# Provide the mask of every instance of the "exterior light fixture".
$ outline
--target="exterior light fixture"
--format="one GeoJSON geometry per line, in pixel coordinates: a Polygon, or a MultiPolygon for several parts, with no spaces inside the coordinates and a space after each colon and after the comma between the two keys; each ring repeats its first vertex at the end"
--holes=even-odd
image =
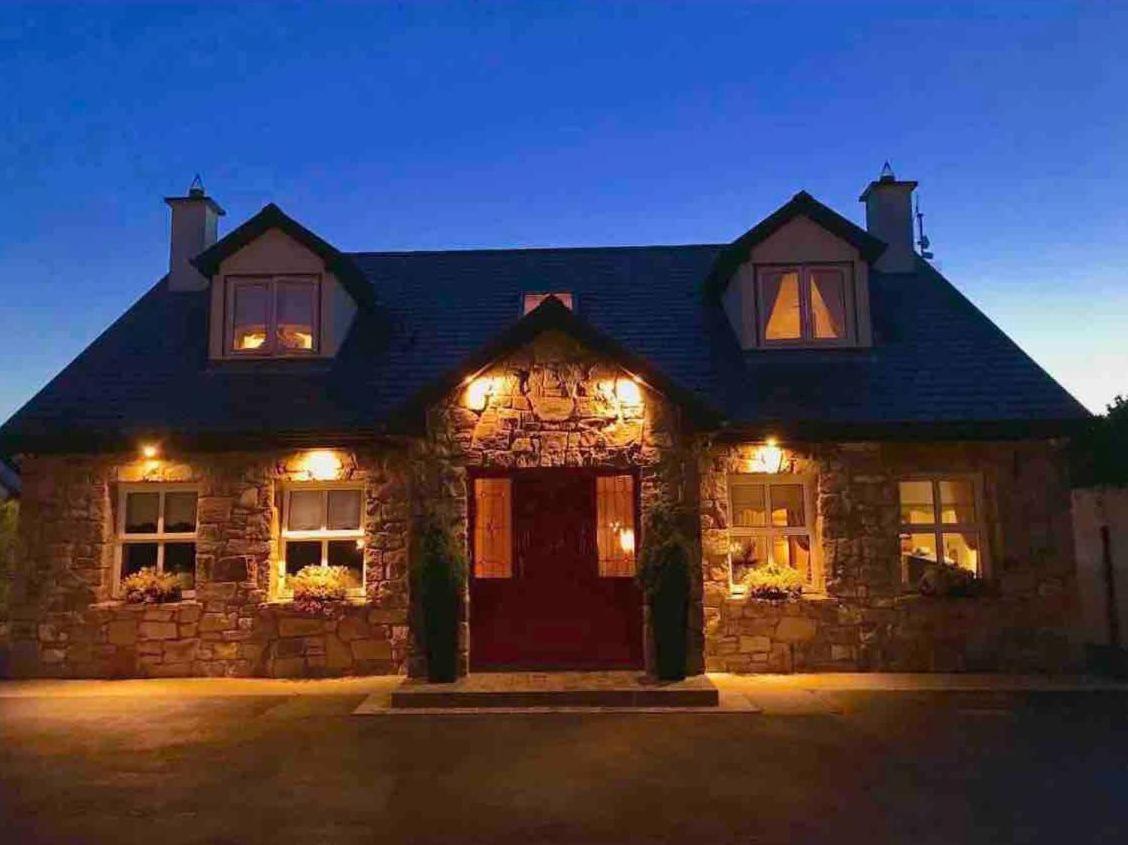
{"type": "Polygon", "coordinates": [[[621,404],[635,406],[642,404],[642,396],[638,381],[627,378],[619,378],[615,384],[615,394],[621,404]]]}
{"type": "Polygon", "coordinates": [[[337,455],[327,450],[316,450],[308,453],[303,460],[305,470],[311,479],[321,481],[337,479],[341,471],[341,462],[337,455]]]}
{"type": "Polygon", "coordinates": [[[760,473],[775,474],[781,471],[784,460],[784,453],[775,437],[768,437],[764,444],[754,448],[747,462],[747,471],[753,473],[760,473]]]}
{"type": "Polygon", "coordinates": [[[494,380],[487,377],[480,377],[472,380],[467,387],[465,399],[466,406],[473,411],[484,411],[495,389],[494,380]]]}
{"type": "Polygon", "coordinates": [[[152,443],[148,443],[141,446],[141,453],[143,457],[149,460],[152,460],[157,458],[159,454],[159,445],[152,443]]]}

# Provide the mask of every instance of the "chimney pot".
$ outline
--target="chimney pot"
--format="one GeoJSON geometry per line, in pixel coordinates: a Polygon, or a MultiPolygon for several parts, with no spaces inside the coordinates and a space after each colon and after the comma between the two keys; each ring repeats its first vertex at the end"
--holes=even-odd
{"type": "Polygon", "coordinates": [[[897,180],[888,161],[884,164],[878,179],[870,183],[859,198],[866,206],[866,227],[868,232],[886,243],[887,248],[873,265],[878,271],[889,273],[908,273],[916,270],[916,256],[913,243],[912,193],[918,182],[897,180]]]}
{"type": "Polygon", "coordinates": [[[166,197],[165,202],[172,208],[168,283],[169,291],[197,291],[206,289],[209,283],[189,261],[216,242],[219,217],[226,213],[212,198],[207,196],[198,173],[189,187],[187,195],[182,197],[166,197]]]}

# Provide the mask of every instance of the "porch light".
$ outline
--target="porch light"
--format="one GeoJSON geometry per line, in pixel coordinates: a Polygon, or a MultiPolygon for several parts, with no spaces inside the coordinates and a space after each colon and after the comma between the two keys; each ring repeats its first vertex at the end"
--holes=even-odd
{"type": "Polygon", "coordinates": [[[339,476],[341,469],[341,461],[333,452],[326,450],[315,450],[306,454],[303,460],[303,468],[312,480],[322,481],[335,479],[339,476]]]}
{"type": "Polygon", "coordinates": [[[753,473],[760,473],[775,474],[780,472],[783,464],[784,454],[777,441],[774,437],[769,437],[763,445],[754,448],[747,462],[747,471],[753,473]]]}
{"type": "Polygon", "coordinates": [[[465,401],[468,408],[474,411],[482,411],[486,408],[489,398],[495,390],[494,379],[487,377],[480,377],[472,380],[467,387],[465,401]]]}
{"type": "Polygon", "coordinates": [[[619,378],[615,384],[615,394],[620,403],[625,405],[636,406],[642,404],[642,397],[640,388],[636,380],[625,378],[619,378]]]}
{"type": "Polygon", "coordinates": [[[159,454],[159,445],[152,443],[148,443],[141,446],[141,453],[144,458],[150,460],[156,459],[159,454]]]}

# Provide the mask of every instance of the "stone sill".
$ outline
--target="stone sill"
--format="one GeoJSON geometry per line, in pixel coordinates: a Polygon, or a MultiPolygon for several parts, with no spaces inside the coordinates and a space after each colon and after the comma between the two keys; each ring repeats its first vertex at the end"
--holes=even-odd
{"type": "Polygon", "coordinates": [[[157,609],[174,609],[189,606],[201,606],[201,602],[193,598],[176,601],[152,603],[133,603],[122,600],[113,600],[93,603],[89,605],[89,610],[135,610],[139,612],[157,609]]]}
{"type": "Polygon", "coordinates": [[[810,602],[815,603],[821,603],[842,600],[825,592],[812,592],[803,592],[800,597],[779,600],[758,598],[744,593],[731,592],[727,598],[731,601],[738,601],[774,605],[783,605],[810,602]]]}
{"type": "MultiPolygon", "coordinates": [[[[277,597],[269,600],[260,604],[260,607],[273,608],[289,608],[293,606],[294,602],[293,597],[277,597]]],[[[367,596],[349,596],[338,604],[343,606],[356,607],[365,607],[371,605],[372,603],[367,596]]]]}

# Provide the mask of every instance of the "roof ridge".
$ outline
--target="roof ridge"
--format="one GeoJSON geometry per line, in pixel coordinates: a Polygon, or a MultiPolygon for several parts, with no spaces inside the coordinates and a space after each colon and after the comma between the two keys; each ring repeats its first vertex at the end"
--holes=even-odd
{"type": "Polygon", "coordinates": [[[646,250],[705,249],[720,249],[727,245],[720,243],[687,243],[681,244],[579,246],[541,247],[497,247],[433,250],[392,250],[370,251],[351,251],[342,253],[351,257],[366,256],[457,255],[478,254],[501,254],[557,252],[636,251],[646,250]]]}

